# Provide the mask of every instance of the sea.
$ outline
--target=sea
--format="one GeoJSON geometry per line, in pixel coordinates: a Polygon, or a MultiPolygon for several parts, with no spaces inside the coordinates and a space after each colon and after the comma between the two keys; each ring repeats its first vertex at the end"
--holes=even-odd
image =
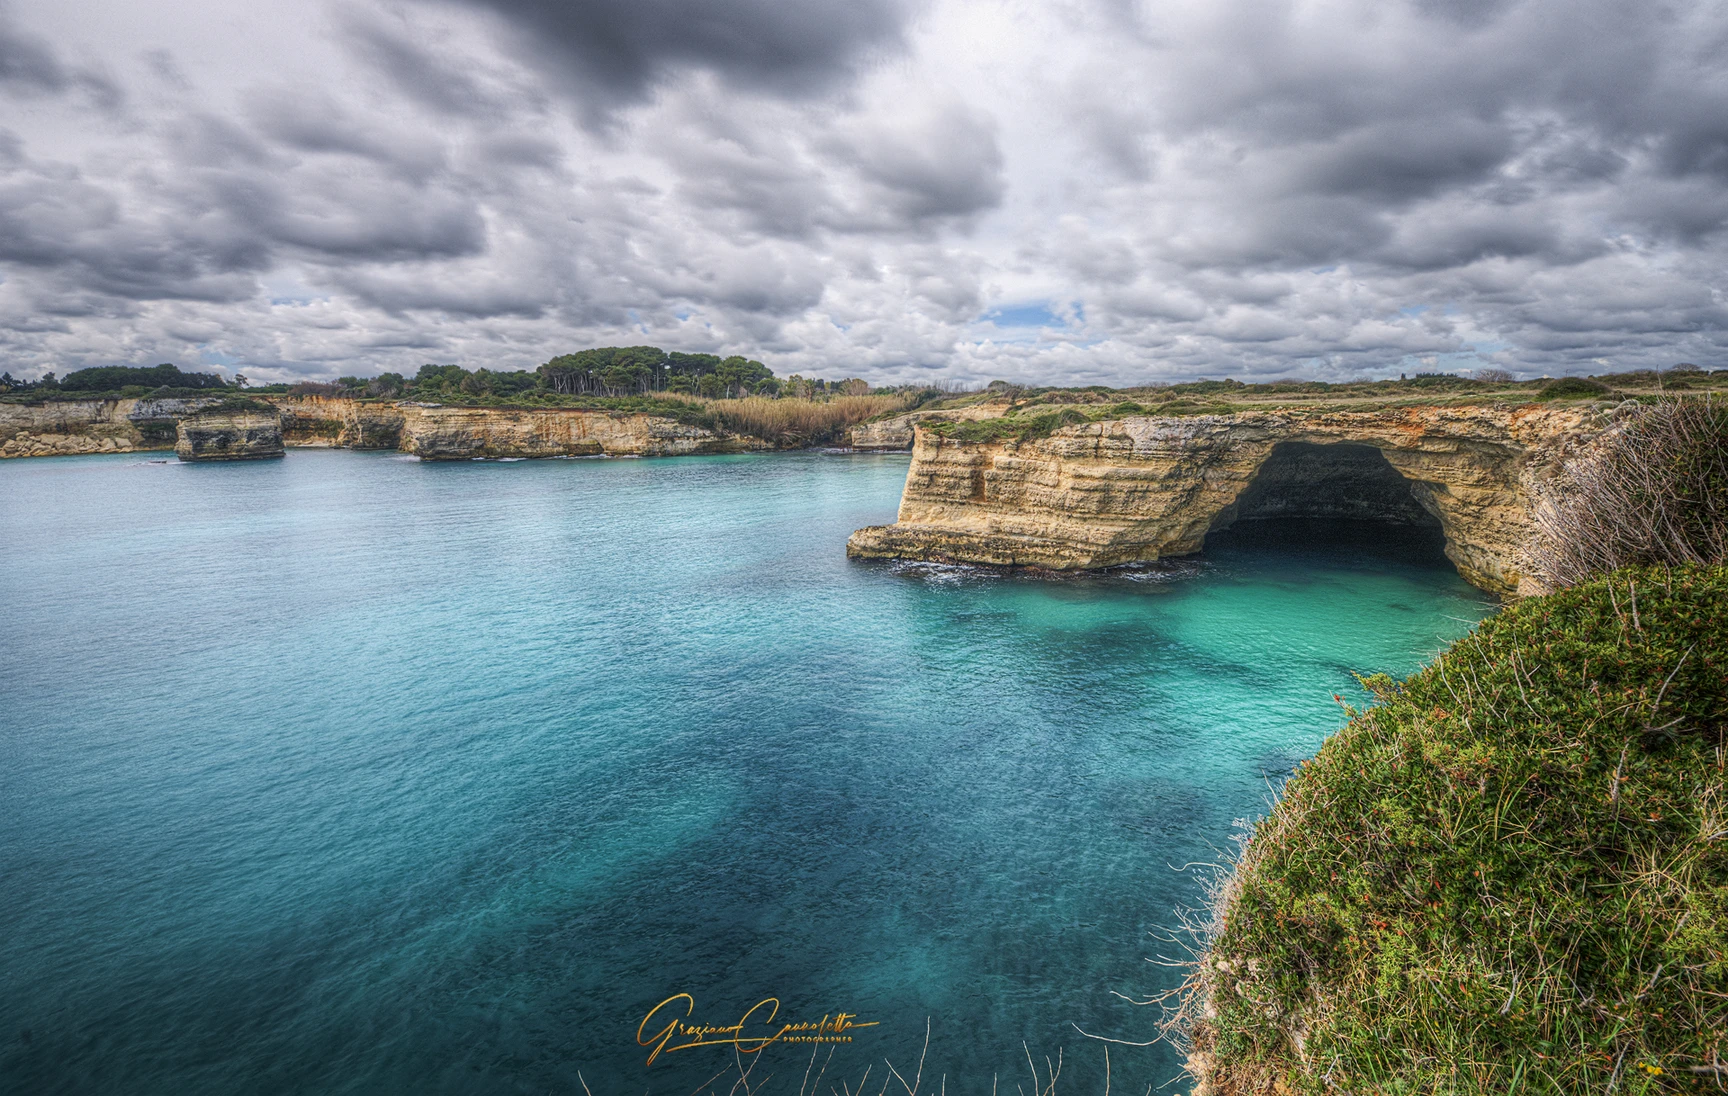
{"type": "Polygon", "coordinates": [[[1294,769],[1365,700],[1353,673],[1409,674],[1496,608],[1427,546],[1369,529],[1334,538],[1297,526],[1211,542],[1202,556],[1082,576],[846,559],[850,531],[893,520],[909,460],[904,454],[794,453],[642,459],[422,462],[396,453],[296,450],[278,460],[196,465],[144,454],[0,461],[0,1091],[26,1093],[782,1094],[1185,1093],[1180,1053],[1160,1039],[1161,995],[1181,984],[1209,884],[1294,769]]]}

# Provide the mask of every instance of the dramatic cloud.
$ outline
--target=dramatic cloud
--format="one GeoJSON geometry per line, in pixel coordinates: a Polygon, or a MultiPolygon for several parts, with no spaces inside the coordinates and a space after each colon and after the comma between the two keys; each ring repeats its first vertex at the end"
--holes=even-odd
{"type": "Polygon", "coordinates": [[[1141,382],[1207,375],[1336,377],[1500,365],[1530,376],[1691,362],[1728,368],[1728,10],[1703,0],[1636,6],[1613,0],[927,0],[363,0],[327,7],[265,6],[0,0],[0,347],[14,375],[116,362],[207,364],[270,379],[410,369],[430,360],[519,369],[579,346],[638,342],[759,357],[781,372],[894,380],[1141,382]]]}

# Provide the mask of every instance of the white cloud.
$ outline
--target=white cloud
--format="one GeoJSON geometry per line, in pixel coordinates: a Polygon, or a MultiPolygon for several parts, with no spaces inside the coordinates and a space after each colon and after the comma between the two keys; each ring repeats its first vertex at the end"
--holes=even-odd
{"type": "Polygon", "coordinates": [[[28,0],[0,13],[0,349],[14,374],[115,362],[234,362],[257,378],[411,369],[428,359],[514,369],[581,346],[640,342],[758,356],[782,373],[1121,384],[1192,376],[1389,373],[1429,357],[1454,368],[1489,360],[1530,374],[1693,362],[1727,367],[1728,13],[1701,0],[1671,5],[1669,19],[1608,0],[1313,0],[1164,0],[854,2],[797,6],[752,0],[386,2],[367,0],[326,9],[91,1],[79,9],[28,0]]]}

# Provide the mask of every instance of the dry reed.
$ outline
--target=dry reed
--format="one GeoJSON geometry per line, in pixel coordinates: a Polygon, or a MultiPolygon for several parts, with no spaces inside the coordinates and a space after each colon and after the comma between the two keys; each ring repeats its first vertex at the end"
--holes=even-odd
{"type": "Polygon", "coordinates": [[[904,409],[913,402],[913,397],[902,394],[844,395],[824,400],[754,397],[739,399],[705,401],[705,405],[725,429],[778,442],[816,442],[839,439],[840,431],[882,414],[904,409]]]}
{"type": "Polygon", "coordinates": [[[1568,465],[1548,486],[1535,508],[1536,536],[1530,552],[1535,569],[1552,587],[1564,587],[1627,565],[1721,564],[1728,561],[1728,404],[1709,395],[1700,399],[1672,400],[1628,409],[1621,420],[1589,453],[1568,465]]]}

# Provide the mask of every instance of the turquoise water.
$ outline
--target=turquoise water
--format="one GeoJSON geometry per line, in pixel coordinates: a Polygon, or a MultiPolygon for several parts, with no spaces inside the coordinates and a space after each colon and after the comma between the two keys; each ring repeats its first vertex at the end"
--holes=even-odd
{"type": "MultiPolygon", "coordinates": [[[[915,1067],[929,1025],[925,1088],[945,1074],[949,1093],[1031,1086],[1026,1058],[1063,1057],[1060,1093],[1101,1092],[1104,1046],[1075,1032],[1149,1040],[1155,1012],[1120,1000],[1170,985],[1157,933],[1197,894],[1190,862],[1213,860],[1238,818],[1262,813],[1274,784],[1338,725],[1349,670],[1408,672],[1492,608],[1449,570],[1391,552],[1226,549],[1207,561],[1089,578],[1043,579],[845,560],[849,531],[893,518],[907,458],[816,454],[664,459],[423,464],[391,454],[299,451],[280,461],[202,466],[118,456],[0,462],[0,1088],[30,1092],[691,1093],[732,1061],[722,1048],[692,1047],[645,1066],[637,1025],[658,1001],[688,991],[698,1021],[726,1024],[769,995],[796,1021],[844,1011],[874,1023],[834,1050],[818,1091],[915,1067]]],[[[1177,1075],[1168,1049],[1111,1047],[1112,1091],[1140,1092],[1177,1075]]],[[[780,1045],[754,1059],[762,1093],[798,1092],[811,1048],[780,1045]]]]}

